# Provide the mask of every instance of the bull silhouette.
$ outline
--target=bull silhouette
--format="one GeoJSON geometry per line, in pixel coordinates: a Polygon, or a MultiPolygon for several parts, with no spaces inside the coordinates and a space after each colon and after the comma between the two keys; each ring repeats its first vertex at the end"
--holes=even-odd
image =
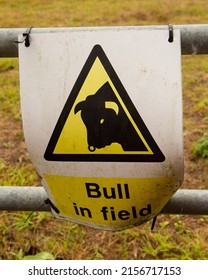
{"type": "Polygon", "coordinates": [[[101,86],[95,94],[87,96],[86,100],[80,102],[75,106],[74,113],[76,114],[81,110],[81,117],[86,127],[87,131],[88,150],[93,152],[97,149],[103,148],[114,143],[119,143],[124,151],[147,151],[146,147],[133,126],[122,107],[108,81],[101,86]]]}

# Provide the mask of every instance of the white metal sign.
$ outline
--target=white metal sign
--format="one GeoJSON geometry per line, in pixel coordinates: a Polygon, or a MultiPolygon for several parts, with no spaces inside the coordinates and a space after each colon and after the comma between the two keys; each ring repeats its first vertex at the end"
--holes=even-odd
{"type": "Polygon", "coordinates": [[[21,98],[23,125],[27,147],[32,161],[42,180],[44,186],[54,207],[53,211],[56,216],[95,227],[114,230],[127,228],[147,221],[159,213],[182,183],[183,175],[182,108],[180,35],[179,31],[174,31],[174,42],[168,42],[168,31],[156,30],[139,30],[134,27],[113,28],[74,28],[65,33],[55,34],[30,34],[30,47],[19,45],[21,98]]]}

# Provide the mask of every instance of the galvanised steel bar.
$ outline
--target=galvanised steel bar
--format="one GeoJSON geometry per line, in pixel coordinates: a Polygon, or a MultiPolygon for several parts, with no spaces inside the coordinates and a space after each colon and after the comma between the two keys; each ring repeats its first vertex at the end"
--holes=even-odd
{"type": "MultiPolygon", "coordinates": [[[[25,187],[20,187],[0,186],[0,210],[13,211],[32,211],[36,209],[43,204],[46,199],[47,199],[47,195],[43,187],[31,187],[23,186],[25,187]]],[[[208,190],[184,189],[179,189],[168,203],[161,212],[163,214],[170,214],[193,215],[208,215],[208,190]]],[[[50,205],[44,205],[37,211],[50,211],[50,205]]]]}
{"type": "MultiPolygon", "coordinates": [[[[208,54],[208,24],[200,24],[194,25],[173,25],[173,39],[174,37],[174,29],[181,29],[181,42],[182,54],[208,54]]],[[[18,57],[18,44],[14,42],[18,40],[18,35],[26,32],[27,28],[2,28],[0,31],[0,57],[18,57]]],[[[71,27],[66,27],[64,28],[34,28],[31,30],[31,34],[36,33],[46,33],[65,32],[69,32],[75,29],[71,27]]],[[[148,26],[137,26],[131,27],[140,30],[167,30],[167,40],[169,32],[168,25],[148,26]]],[[[76,27],[76,30],[82,29],[87,28],[85,29],[89,29],[92,27],[76,27]]],[[[98,27],[105,29],[110,29],[113,27],[98,27]]],[[[130,27],[119,27],[128,29],[130,27]]]]}
{"type": "Polygon", "coordinates": [[[166,214],[171,214],[192,215],[208,215],[208,190],[190,189],[179,189],[174,195],[168,203],[162,210],[161,213],[166,214]]]}
{"type": "MultiPolygon", "coordinates": [[[[32,211],[36,209],[48,198],[46,193],[43,187],[31,187],[23,186],[25,187],[13,186],[1,186],[0,189],[0,210],[15,211],[32,211]]],[[[50,209],[49,205],[44,204],[39,210],[40,211],[50,211],[50,209]]]]}
{"type": "MultiPolygon", "coordinates": [[[[47,198],[47,196],[43,187],[10,187],[0,187],[0,210],[15,211],[32,211],[42,205],[47,198]]],[[[160,213],[167,214],[175,214],[208,215],[208,190],[197,190],[179,189],[177,192],[163,209],[160,213]]],[[[198,25],[173,25],[173,40],[174,38],[174,29],[181,29],[181,42],[182,54],[208,54],[208,24],[200,24],[198,25]]],[[[26,28],[4,28],[0,30],[0,57],[18,57],[18,46],[16,42],[19,34],[23,34],[26,30],[26,28]]],[[[44,33],[67,32],[73,31],[75,28],[33,28],[31,33],[44,33]]],[[[134,29],[161,30],[167,30],[167,40],[169,33],[168,25],[166,26],[135,26],[134,29]]],[[[38,211],[50,211],[50,206],[45,204],[38,211]]],[[[105,29],[112,27],[101,27],[105,29]]],[[[121,27],[125,29],[129,27],[121,27]]]]}

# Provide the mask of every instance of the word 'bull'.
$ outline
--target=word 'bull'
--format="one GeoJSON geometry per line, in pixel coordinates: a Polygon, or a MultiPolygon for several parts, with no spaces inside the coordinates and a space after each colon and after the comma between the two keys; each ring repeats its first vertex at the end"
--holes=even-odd
{"type": "Polygon", "coordinates": [[[87,96],[86,100],[80,102],[75,106],[74,113],[81,111],[81,117],[86,127],[87,131],[87,135],[88,147],[89,151],[93,152],[97,149],[104,148],[104,147],[113,143],[119,143],[124,151],[146,151],[147,149],[130,121],[115,94],[108,81],[105,84],[101,86],[95,94],[87,96]]]}

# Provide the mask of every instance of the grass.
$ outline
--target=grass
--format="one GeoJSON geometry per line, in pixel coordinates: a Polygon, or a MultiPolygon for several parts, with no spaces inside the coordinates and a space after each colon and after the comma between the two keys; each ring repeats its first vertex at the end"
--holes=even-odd
{"type": "Polygon", "coordinates": [[[38,179],[37,173],[34,170],[29,164],[25,165],[17,164],[15,166],[4,162],[2,161],[0,161],[0,179],[1,185],[6,186],[22,186],[26,185],[30,186],[35,184],[35,183],[38,179]]]}
{"type": "Polygon", "coordinates": [[[20,120],[21,118],[20,112],[19,93],[19,87],[18,66],[18,60],[16,59],[1,59],[0,68],[0,97],[1,109],[1,113],[3,116],[8,115],[12,116],[15,120],[20,120]],[[6,91],[6,96],[5,94],[6,91]]]}
{"type": "MultiPolygon", "coordinates": [[[[25,225],[24,222],[29,213],[3,213],[1,219],[4,218],[5,222],[1,224],[0,230],[3,234],[1,244],[4,254],[1,259],[21,259],[27,256],[34,256],[42,252],[48,252],[56,259],[182,259],[207,259],[208,255],[207,237],[205,233],[197,233],[189,229],[186,223],[181,221],[181,217],[174,217],[174,224],[162,217],[157,218],[159,219],[156,230],[152,232],[149,229],[149,223],[141,228],[136,228],[125,230],[121,232],[105,232],[87,228],[64,221],[53,221],[49,213],[36,213],[30,221],[25,225]],[[23,238],[25,242],[21,242],[23,238]]],[[[198,225],[203,222],[198,218],[196,221],[198,225]]]]}
{"type": "MultiPolygon", "coordinates": [[[[154,231],[150,231],[151,221],[141,226],[119,232],[109,232],[90,228],[65,221],[55,219],[51,213],[35,212],[27,222],[25,221],[30,213],[26,212],[11,212],[1,211],[0,216],[0,259],[52,258],[59,259],[208,259],[208,241],[207,216],[168,216],[162,215],[158,217],[154,231]]],[[[0,0],[0,7],[2,15],[0,22],[1,28],[16,27],[30,27],[99,26],[124,25],[185,24],[202,24],[208,22],[208,2],[204,0],[165,1],[111,0],[102,1],[91,0],[49,1],[45,0],[23,1],[0,0]]],[[[9,58],[0,60],[0,185],[39,185],[40,181],[29,159],[25,145],[21,122],[21,114],[19,98],[18,58],[9,58]]],[[[193,147],[199,151],[199,156],[207,157],[207,135],[208,117],[207,112],[208,56],[182,56],[184,111],[184,137],[185,173],[184,188],[208,188],[207,165],[204,160],[197,158],[193,152],[193,147]]]]}
{"type": "Polygon", "coordinates": [[[198,157],[203,157],[201,158],[207,159],[208,157],[208,135],[206,132],[203,137],[200,139],[198,141],[193,149],[194,154],[198,157]]]}

